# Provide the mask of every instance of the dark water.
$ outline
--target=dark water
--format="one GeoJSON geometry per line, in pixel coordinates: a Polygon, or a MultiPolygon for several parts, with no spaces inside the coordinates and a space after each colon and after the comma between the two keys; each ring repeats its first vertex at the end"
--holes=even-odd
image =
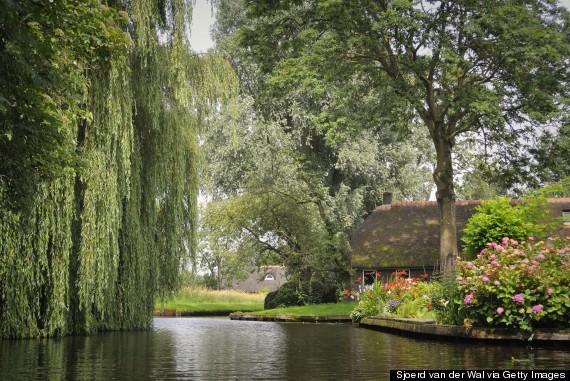
{"type": "Polygon", "coordinates": [[[156,318],[154,330],[143,332],[117,332],[88,337],[72,337],[44,340],[0,341],[0,380],[275,380],[388,380],[389,369],[570,369],[570,348],[540,348],[423,341],[359,328],[349,325],[254,322],[232,321],[226,318],[156,318]]]}

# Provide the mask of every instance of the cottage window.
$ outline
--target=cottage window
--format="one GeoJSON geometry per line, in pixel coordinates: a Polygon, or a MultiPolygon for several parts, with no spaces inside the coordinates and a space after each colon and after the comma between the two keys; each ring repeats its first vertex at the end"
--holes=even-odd
{"type": "Polygon", "coordinates": [[[274,281],[275,279],[275,277],[271,274],[267,274],[264,279],[264,280],[269,281],[274,281]]]}
{"type": "Polygon", "coordinates": [[[380,273],[375,270],[364,270],[363,272],[363,276],[362,280],[365,285],[372,285],[378,280],[380,273]]]}
{"type": "Polygon", "coordinates": [[[566,226],[570,226],[570,210],[563,210],[562,212],[563,224],[566,226]]]}

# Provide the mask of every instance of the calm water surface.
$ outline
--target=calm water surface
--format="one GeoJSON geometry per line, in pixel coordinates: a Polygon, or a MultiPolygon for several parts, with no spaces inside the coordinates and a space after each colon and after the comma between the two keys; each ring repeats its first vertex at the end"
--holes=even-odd
{"type": "Polygon", "coordinates": [[[309,324],[231,321],[227,318],[156,318],[153,330],[142,332],[117,332],[88,337],[73,337],[45,340],[0,341],[0,380],[276,380],[389,380],[389,369],[570,369],[570,348],[542,348],[422,341],[391,334],[367,330],[344,324],[309,324]]]}

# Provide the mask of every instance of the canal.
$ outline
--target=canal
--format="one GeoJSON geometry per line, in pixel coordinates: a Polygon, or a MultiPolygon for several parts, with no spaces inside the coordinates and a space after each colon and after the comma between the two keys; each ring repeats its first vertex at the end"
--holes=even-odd
{"type": "Polygon", "coordinates": [[[520,346],[473,344],[412,339],[397,335],[358,328],[349,324],[312,324],[233,321],[226,318],[155,318],[153,330],[137,332],[113,332],[92,336],[37,340],[0,341],[0,380],[274,380],[389,380],[389,369],[570,369],[570,348],[537,348],[520,346]]]}

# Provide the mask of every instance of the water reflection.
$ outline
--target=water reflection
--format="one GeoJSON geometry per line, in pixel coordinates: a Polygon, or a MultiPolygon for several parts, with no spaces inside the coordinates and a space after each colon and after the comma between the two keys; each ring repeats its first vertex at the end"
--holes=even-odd
{"type": "Polygon", "coordinates": [[[161,318],[155,320],[155,329],[145,332],[116,332],[96,336],[41,340],[0,341],[0,379],[13,380],[259,380],[292,380],[307,379],[330,380],[388,380],[390,369],[557,369],[570,368],[570,349],[556,348],[552,349],[442,342],[417,340],[396,335],[361,329],[348,325],[279,323],[232,321],[226,318],[161,318]]]}

